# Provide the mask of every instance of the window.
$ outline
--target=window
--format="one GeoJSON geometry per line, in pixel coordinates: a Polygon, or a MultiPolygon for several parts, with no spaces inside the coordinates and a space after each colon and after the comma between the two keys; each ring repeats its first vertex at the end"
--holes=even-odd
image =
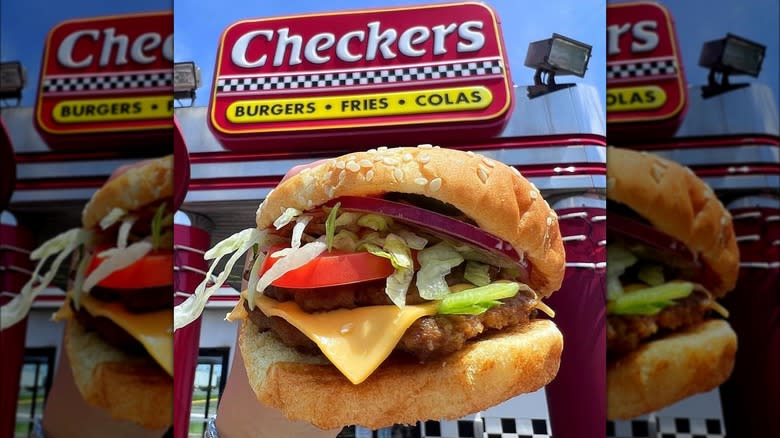
{"type": "Polygon", "coordinates": [[[26,348],[22,370],[20,376],[20,384],[17,402],[15,438],[28,437],[33,429],[34,422],[42,417],[44,404],[52,382],[56,351],[56,347],[43,347],[39,348],[26,348]]]}
{"type": "Polygon", "coordinates": [[[190,418],[189,438],[202,437],[209,419],[216,415],[218,404],[226,383],[230,350],[227,346],[222,348],[200,348],[194,380],[191,412],[190,418]]]}

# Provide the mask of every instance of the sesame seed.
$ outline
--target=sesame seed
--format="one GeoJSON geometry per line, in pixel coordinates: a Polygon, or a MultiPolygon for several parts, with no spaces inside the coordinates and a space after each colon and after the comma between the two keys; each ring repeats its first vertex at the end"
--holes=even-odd
{"type": "Polygon", "coordinates": [[[366,167],[370,168],[373,167],[373,163],[370,160],[366,159],[362,159],[359,163],[361,167],[366,167]]]}
{"type": "Polygon", "coordinates": [[[346,164],[346,168],[351,171],[354,172],[358,172],[360,169],[360,165],[354,161],[350,161],[346,164]]]}
{"type": "Polygon", "coordinates": [[[307,209],[311,209],[313,205],[312,199],[311,201],[310,199],[306,201],[307,209]]]}
{"type": "Polygon", "coordinates": [[[325,179],[327,180],[331,179],[331,178],[333,174],[333,172],[332,171],[328,171],[325,175],[325,179]]]}
{"type": "Polygon", "coordinates": [[[305,168],[299,173],[304,174],[305,174],[311,171],[311,168],[305,168]]]}
{"type": "Polygon", "coordinates": [[[433,146],[434,149],[438,149],[441,147],[438,145],[433,146]]]}
{"type": "Polygon", "coordinates": [[[721,225],[726,225],[728,221],[728,219],[725,215],[721,217],[720,221],[721,225]]]}
{"type": "Polygon", "coordinates": [[[430,160],[430,156],[426,154],[421,154],[423,155],[418,156],[418,161],[424,164],[429,162],[430,160]]]}
{"type": "Polygon", "coordinates": [[[395,179],[399,182],[402,182],[404,177],[403,172],[400,168],[395,168],[393,172],[393,175],[395,179]]]}
{"type": "Polygon", "coordinates": [[[478,170],[478,175],[480,180],[484,183],[486,183],[488,178],[488,173],[481,167],[479,167],[478,170]]]}
{"type": "MultiPolygon", "coordinates": [[[[510,166],[510,168],[514,174],[520,177],[522,177],[522,176],[519,170],[516,168],[512,166],[510,166]]],[[[533,184],[532,185],[533,187],[533,184]]]]}
{"type": "Polygon", "coordinates": [[[418,145],[418,148],[430,148],[434,147],[430,144],[422,144],[418,145]]]}
{"type": "Polygon", "coordinates": [[[353,323],[350,322],[343,325],[340,329],[340,333],[343,335],[348,333],[352,330],[353,326],[353,323]]]}
{"type": "Polygon", "coordinates": [[[438,177],[437,177],[430,181],[430,183],[429,188],[431,192],[435,192],[439,190],[441,187],[442,183],[442,179],[438,177]]]}
{"type": "Polygon", "coordinates": [[[388,147],[386,146],[382,146],[377,148],[377,151],[387,151],[388,147]]]}
{"type": "Polygon", "coordinates": [[[428,180],[426,178],[422,177],[419,177],[415,178],[414,182],[419,185],[424,186],[427,184],[428,184],[428,180]]]}
{"type": "Polygon", "coordinates": [[[366,181],[370,181],[372,180],[374,176],[374,171],[372,170],[368,170],[370,171],[366,172],[365,177],[366,181]]]}
{"type": "Polygon", "coordinates": [[[339,173],[338,182],[341,183],[342,183],[346,176],[346,172],[347,171],[343,170],[339,173]]]}
{"type": "Polygon", "coordinates": [[[413,156],[408,152],[403,154],[402,159],[404,162],[408,162],[412,160],[413,156]]]}
{"type": "Polygon", "coordinates": [[[394,166],[400,164],[400,163],[397,159],[390,157],[384,157],[382,161],[383,161],[383,163],[390,166],[394,166]]]}
{"type": "Polygon", "coordinates": [[[372,154],[377,152],[377,150],[373,148],[370,149],[366,152],[371,153],[372,153],[372,154]]]}
{"type": "Polygon", "coordinates": [[[549,216],[546,220],[546,222],[548,227],[552,225],[552,218],[550,217],[549,216]]]}
{"type": "Polygon", "coordinates": [[[532,190],[532,191],[529,192],[530,198],[533,200],[537,199],[538,195],[537,192],[532,190]]]}
{"type": "Polygon", "coordinates": [[[349,161],[354,161],[356,160],[356,156],[355,155],[351,155],[346,159],[349,161]]]}
{"type": "Polygon", "coordinates": [[[333,186],[331,186],[326,189],[326,193],[329,198],[333,198],[335,191],[336,188],[333,186]]]}
{"type": "Polygon", "coordinates": [[[468,156],[473,157],[475,156],[474,152],[470,151],[467,151],[466,153],[468,156]]]}
{"type": "Polygon", "coordinates": [[[484,164],[491,168],[495,167],[496,163],[492,160],[487,158],[483,158],[482,161],[484,164]]]}
{"type": "Polygon", "coordinates": [[[336,163],[336,167],[339,169],[344,169],[345,167],[345,162],[343,161],[337,161],[336,163]]]}

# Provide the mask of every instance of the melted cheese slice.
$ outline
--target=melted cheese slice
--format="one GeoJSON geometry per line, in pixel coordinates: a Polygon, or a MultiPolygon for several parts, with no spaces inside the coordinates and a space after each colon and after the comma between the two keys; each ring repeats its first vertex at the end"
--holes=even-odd
{"type": "Polygon", "coordinates": [[[254,302],[266,316],[277,316],[286,320],[317,344],[325,356],[354,384],[361,383],[387,358],[410,325],[423,316],[435,314],[439,303],[433,303],[422,305],[408,305],[401,309],[394,305],[361,307],[353,309],[342,309],[314,314],[305,313],[294,301],[280,302],[258,293],[254,302]]]}
{"type": "Polygon", "coordinates": [[[143,313],[132,313],[123,308],[122,304],[101,302],[88,294],[84,294],[81,299],[81,305],[93,316],[102,316],[108,318],[126,331],[142,344],[152,357],[169,375],[173,376],[173,345],[172,310],[166,309],[143,313]]]}

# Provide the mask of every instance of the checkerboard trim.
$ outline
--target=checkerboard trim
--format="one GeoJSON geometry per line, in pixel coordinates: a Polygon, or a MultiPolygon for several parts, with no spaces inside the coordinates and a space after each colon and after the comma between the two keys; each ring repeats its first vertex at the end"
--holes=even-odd
{"type": "Polygon", "coordinates": [[[725,438],[725,428],[721,418],[656,417],[644,418],[625,421],[607,421],[607,438],[639,438],[643,437],[654,438],[725,438]]]}
{"type": "Polygon", "coordinates": [[[368,85],[378,85],[442,79],[477,77],[503,74],[505,70],[502,60],[498,59],[491,60],[469,61],[457,63],[406,67],[397,67],[382,69],[341,72],[317,73],[295,73],[283,75],[244,77],[218,78],[217,85],[218,93],[271,91],[368,85]]]}
{"type": "Polygon", "coordinates": [[[173,72],[152,72],[148,73],[134,72],[120,74],[88,76],[84,75],[72,76],[45,77],[43,83],[43,93],[83,92],[117,90],[125,90],[173,87],[173,72]]]}
{"type": "Polygon", "coordinates": [[[673,75],[678,73],[677,61],[673,58],[664,58],[666,59],[647,60],[630,63],[616,63],[607,65],[607,80],[626,79],[639,79],[649,77],[673,75]]]}

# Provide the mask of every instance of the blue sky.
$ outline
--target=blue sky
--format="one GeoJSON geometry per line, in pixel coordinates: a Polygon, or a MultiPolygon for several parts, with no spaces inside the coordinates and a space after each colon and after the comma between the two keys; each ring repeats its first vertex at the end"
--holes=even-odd
{"type": "MultiPolygon", "coordinates": [[[[532,82],[533,71],[522,65],[529,42],[549,37],[555,31],[595,46],[590,69],[584,79],[568,77],[560,81],[580,81],[598,87],[603,96],[605,75],[602,66],[605,61],[604,43],[605,35],[604,0],[544,0],[540,1],[518,0],[488,1],[499,13],[515,83],[525,85],[532,82]]],[[[778,103],[779,66],[778,0],[733,1],[729,0],[666,0],[666,4],[675,18],[689,84],[704,84],[707,71],[697,66],[701,44],[708,40],[719,38],[730,32],[767,44],[767,54],[759,81],[768,84],[773,90],[778,103]]],[[[197,104],[206,106],[219,35],[226,26],[242,18],[262,17],[339,9],[349,9],[421,3],[414,0],[334,0],[330,2],[314,1],[270,0],[249,2],[242,0],[178,0],[175,4],[175,56],[177,60],[193,60],[202,68],[203,80],[197,104]]],[[[169,9],[172,4],[170,0],[143,0],[121,1],[88,0],[55,1],[51,0],[1,0],[0,5],[0,61],[20,60],[28,70],[28,86],[23,93],[23,106],[33,104],[45,36],[49,29],[61,21],[72,18],[169,9]]],[[[738,81],[752,81],[754,78],[739,78],[738,81]]]]}

